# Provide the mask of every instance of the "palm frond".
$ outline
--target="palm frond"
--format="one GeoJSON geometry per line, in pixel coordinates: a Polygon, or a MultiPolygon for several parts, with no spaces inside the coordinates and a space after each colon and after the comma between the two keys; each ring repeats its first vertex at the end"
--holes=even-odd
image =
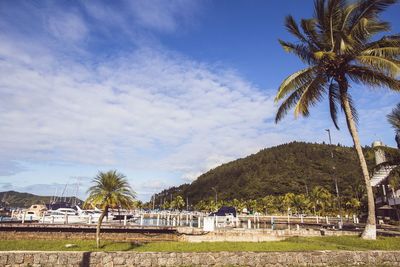
{"type": "Polygon", "coordinates": [[[357,6],[353,17],[351,21],[350,32],[351,33],[359,24],[364,19],[375,19],[378,15],[380,13],[390,6],[397,2],[397,0],[360,0],[357,2],[357,6]]]}
{"type": "Polygon", "coordinates": [[[288,31],[298,39],[302,42],[307,43],[308,41],[304,35],[301,32],[296,22],[293,17],[289,15],[285,19],[285,26],[288,31]]]}
{"type": "Polygon", "coordinates": [[[400,102],[391,112],[391,113],[387,115],[387,118],[389,122],[392,126],[392,127],[398,131],[400,131],[400,102]]]}
{"type": "Polygon", "coordinates": [[[347,74],[350,78],[352,80],[357,83],[362,84],[366,84],[370,86],[377,87],[381,87],[383,86],[395,91],[400,91],[400,81],[387,75],[384,73],[360,66],[355,66],[353,65],[348,68],[347,74]]]}
{"type": "Polygon", "coordinates": [[[400,46],[396,46],[398,47],[389,47],[375,48],[367,49],[361,52],[361,55],[367,55],[380,57],[387,58],[396,58],[400,57],[400,46]]]}
{"type": "Polygon", "coordinates": [[[300,115],[307,117],[309,114],[309,107],[315,105],[318,101],[322,100],[323,95],[324,91],[324,87],[325,79],[322,74],[317,76],[310,82],[309,82],[307,86],[303,92],[296,105],[294,110],[295,116],[296,118],[300,115]]]}
{"type": "Polygon", "coordinates": [[[355,40],[359,43],[361,44],[368,40],[373,36],[378,33],[387,31],[391,28],[387,22],[381,22],[370,19],[364,18],[360,20],[360,21],[352,30],[350,34],[351,35],[353,40],[355,40]]]}
{"type": "Polygon", "coordinates": [[[316,61],[312,50],[310,50],[310,47],[305,45],[299,44],[295,44],[283,41],[284,40],[279,40],[280,43],[286,52],[288,52],[292,53],[296,55],[304,62],[308,64],[314,64],[316,61]]]}
{"type": "Polygon", "coordinates": [[[381,48],[386,47],[399,47],[400,45],[400,35],[388,35],[390,36],[385,36],[382,38],[376,41],[375,41],[365,44],[365,48],[363,49],[381,48]]]}
{"type": "Polygon", "coordinates": [[[391,77],[396,77],[399,73],[400,75],[400,61],[394,59],[386,58],[378,56],[370,55],[361,55],[356,57],[356,60],[362,64],[373,68],[385,73],[391,77]]]}
{"type": "Polygon", "coordinates": [[[330,112],[331,118],[337,130],[338,129],[339,130],[338,122],[337,121],[337,116],[338,110],[337,108],[339,104],[340,106],[340,98],[339,87],[337,83],[333,82],[333,80],[332,80],[329,86],[328,91],[330,93],[328,93],[330,112]]]}
{"type": "Polygon", "coordinates": [[[275,102],[279,101],[289,93],[295,90],[306,83],[311,81],[313,77],[312,76],[314,69],[315,68],[311,67],[299,71],[294,73],[285,79],[280,86],[278,90],[278,92],[275,98],[275,102]]]}
{"type": "Polygon", "coordinates": [[[335,34],[337,31],[337,29],[341,27],[343,11],[344,10],[346,5],[346,1],[344,0],[330,0],[327,5],[327,9],[326,16],[327,16],[325,26],[326,24],[326,30],[330,37],[331,43],[331,51],[334,51],[335,46],[338,46],[337,42],[335,42],[336,38],[335,39],[335,34]]]}
{"type": "Polygon", "coordinates": [[[354,3],[350,4],[348,4],[344,9],[343,11],[341,24],[340,31],[342,31],[347,28],[348,28],[350,21],[350,20],[352,17],[353,13],[356,9],[358,5],[354,3]]]}
{"type": "Polygon", "coordinates": [[[384,37],[377,41],[372,42],[365,44],[365,45],[360,53],[363,55],[370,55],[384,57],[386,58],[399,59],[400,55],[400,36],[398,35],[391,35],[393,36],[388,36],[384,37]]]}
{"type": "Polygon", "coordinates": [[[326,29],[326,24],[325,5],[325,0],[315,0],[314,3],[314,16],[317,20],[318,22],[318,26],[322,31],[326,29]]]}
{"type": "Polygon", "coordinates": [[[307,39],[308,43],[318,49],[323,49],[323,47],[321,45],[321,40],[319,40],[319,35],[316,28],[316,23],[317,23],[315,19],[302,19],[301,22],[301,27],[304,33],[307,37],[307,39]]]}
{"type": "Polygon", "coordinates": [[[275,119],[275,123],[277,123],[281,120],[283,119],[283,118],[293,106],[295,106],[298,100],[301,96],[304,91],[307,87],[307,85],[303,85],[303,86],[299,88],[295,91],[281,103],[276,114],[275,119]]]}

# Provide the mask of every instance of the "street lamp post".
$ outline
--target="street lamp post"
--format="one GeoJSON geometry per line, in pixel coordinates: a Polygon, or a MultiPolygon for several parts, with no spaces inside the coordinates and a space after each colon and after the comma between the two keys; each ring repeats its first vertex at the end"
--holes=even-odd
{"type": "MultiPolygon", "coordinates": [[[[341,209],[341,205],[339,192],[338,185],[337,177],[335,176],[334,175],[335,184],[336,194],[338,199],[339,209],[339,210],[341,209]]],[[[330,129],[325,129],[328,133],[329,140],[329,144],[332,145],[332,141],[331,136],[330,129]]],[[[333,150],[331,147],[331,157],[333,160],[333,150]]],[[[335,166],[332,166],[333,170],[335,169],[335,166]]]]}

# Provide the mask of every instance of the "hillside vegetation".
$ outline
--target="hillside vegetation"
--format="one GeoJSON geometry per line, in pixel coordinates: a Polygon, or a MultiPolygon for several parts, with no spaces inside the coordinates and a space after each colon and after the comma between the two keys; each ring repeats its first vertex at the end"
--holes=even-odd
{"type": "MultiPolygon", "coordinates": [[[[51,196],[40,196],[28,193],[22,193],[14,191],[7,191],[3,192],[0,192],[0,202],[2,206],[7,207],[29,207],[34,204],[49,204],[52,198],[51,196]]],[[[74,201],[75,197],[67,197],[66,202],[74,203],[74,201]]],[[[81,200],[77,199],[78,202],[81,202],[81,200]]]]}
{"type": "MultiPolygon", "coordinates": [[[[181,194],[185,201],[188,197],[190,205],[196,205],[200,200],[214,199],[216,190],[218,199],[227,201],[235,199],[249,200],[262,198],[268,195],[279,196],[287,193],[308,194],[315,186],[321,186],[327,189],[331,194],[336,194],[335,185],[335,179],[337,179],[340,195],[344,198],[356,198],[361,200],[364,188],[361,172],[356,154],[353,148],[333,145],[315,144],[300,142],[291,143],[264,149],[253,155],[224,164],[203,174],[190,184],[184,184],[178,187],[173,187],[154,195],[156,206],[181,194]]],[[[367,147],[364,151],[370,170],[374,165],[374,154],[372,149],[367,147]]]]}

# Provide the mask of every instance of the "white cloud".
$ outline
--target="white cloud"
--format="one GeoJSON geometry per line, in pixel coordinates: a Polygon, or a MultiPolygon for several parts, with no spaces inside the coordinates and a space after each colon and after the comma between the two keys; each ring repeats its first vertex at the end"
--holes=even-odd
{"type": "Polygon", "coordinates": [[[38,58],[24,62],[9,59],[0,63],[0,69],[3,77],[0,82],[1,106],[0,120],[4,122],[0,127],[2,138],[0,143],[1,157],[29,161],[55,161],[102,165],[121,165],[139,169],[152,168],[182,172],[183,177],[188,177],[190,173],[202,171],[247,152],[253,151],[259,144],[251,138],[258,136],[257,132],[264,119],[273,117],[272,99],[233,72],[191,61],[176,54],[156,50],[144,49],[109,61],[101,62],[94,66],[54,58],[43,65],[38,58]]]}
{"type": "Polygon", "coordinates": [[[179,22],[180,26],[188,23],[190,24],[196,16],[200,10],[200,2],[194,1],[175,0],[171,1],[155,0],[149,0],[147,1],[130,1],[128,2],[134,15],[136,22],[142,27],[164,32],[172,32],[177,30],[179,22]]]}
{"type": "Polygon", "coordinates": [[[78,14],[74,13],[70,13],[63,11],[65,12],[56,12],[56,14],[52,14],[48,19],[48,27],[50,32],[57,38],[64,41],[68,41],[75,42],[80,41],[86,37],[88,30],[85,23],[82,18],[78,14]]]}

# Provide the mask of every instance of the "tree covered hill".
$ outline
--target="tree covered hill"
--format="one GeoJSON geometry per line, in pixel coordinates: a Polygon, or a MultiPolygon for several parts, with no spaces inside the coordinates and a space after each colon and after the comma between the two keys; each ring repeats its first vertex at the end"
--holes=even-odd
{"type": "MultiPolygon", "coordinates": [[[[24,193],[13,191],[6,191],[4,192],[0,192],[0,202],[1,206],[6,207],[29,207],[34,204],[49,204],[51,200],[54,197],[48,196],[40,196],[28,193],[24,193]]],[[[72,203],[74,203],[75,199],[75,197],[66,197],[65,202],[72,203]]],[[[81,200],[77,199],[76,198],[77,202],[82,202],[81,200]]]]}
{"type": "MultiPolygon", "coordinates": [[[[219,200],[226,200],[241,199],[245,200],[256,199],[270,195],[282,195],[290,192],[298,194],[306,194],[319,184],[329,190],[332,194],[336,194],[335,187],[335,179],[338,180],[339,193],[344,197],[355,197],[360,199],[364,188],[361,172],[356,154],[353,148],[333,145],[315,144],[300,142],[293,142],[265,149],[255,154],[219,166],[203,174],[190,184],[184,184],[178,187],[173,187],[154,195],[154,201],[157,206],[164,201],[169,201],[180,194],[185,200],[189,198],[189,203],[194,205],[200,201],[215,197],[215,190],[219,200]]],[[[372,148],[366,147],[364,151],[370,170],[374,165],[374,154],[372,148]]]]}

